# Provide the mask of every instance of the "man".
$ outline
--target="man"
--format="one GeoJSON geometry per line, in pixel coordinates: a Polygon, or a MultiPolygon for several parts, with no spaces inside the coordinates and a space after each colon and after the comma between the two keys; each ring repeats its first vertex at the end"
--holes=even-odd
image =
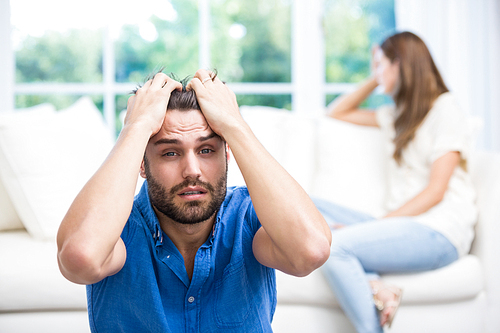
{"type": "Polygon", "coordinates": [[[329,256],[331,233],[325,221],[305,192],[269,154],[260,144],[240,114],[234,93],[211,72],[199,70],[183,92],[182,85],[161,72],[144,84],[128,102],[124,128],[107,159],[78,195],[61,224],[58,235],[58,259],[61,272],[70,281],[87,285],[90,325],[93,332],[270,332],[276,301],[274,268],[298,276],[306,275],[323,264],[329,256]],[[227,145],[229,145],[245,179],[248,187],[226,189],[227,161],[227,145]],[[138,171],[146,180],[139,195],[133,200],[138,171]]]}

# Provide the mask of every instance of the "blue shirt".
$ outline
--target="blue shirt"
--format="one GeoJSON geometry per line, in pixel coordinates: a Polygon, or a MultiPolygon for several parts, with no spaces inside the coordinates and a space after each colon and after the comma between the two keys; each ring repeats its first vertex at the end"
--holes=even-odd
{"type": "Polygon", "coordinates": [[[134,202],[133,209],[121,235],[127,249],[127,257],[124,267],[116,274],[87,287],[88,309],[91,329],[93,333],[126,332],[204,332],[272,332],[271,323],[276,305],[276,286],[274,270],[260,264],[254,256],[252,249],[253,237],[261,225],[257,217],[246,187],[229,188],[225,200],[217,214],[213,232],[196,253],[192,281],[188,278],[182,255],[161,228],[150,202],[146,182],[134,202]]]}

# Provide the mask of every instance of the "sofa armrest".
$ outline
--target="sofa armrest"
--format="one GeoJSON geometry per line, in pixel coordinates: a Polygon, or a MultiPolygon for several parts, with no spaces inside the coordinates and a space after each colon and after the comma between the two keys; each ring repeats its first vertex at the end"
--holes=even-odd
{"type": "Polygon", "coordinates": [[[483,265],[485,280],[485,286],[487,297],[489,313],[485,316],[492,322],[486,326],[500,328],[500,318],[498,314],[500,311],[500,279],[500,261],[498,257],[500,253],[500,154],[491,152],[477,152],[471,161],[470,170],[472,178],[477,194],[477,203],[479,211],[479,218],[476,228],[476,235],[471,252],[479,257],[483,265]]]}

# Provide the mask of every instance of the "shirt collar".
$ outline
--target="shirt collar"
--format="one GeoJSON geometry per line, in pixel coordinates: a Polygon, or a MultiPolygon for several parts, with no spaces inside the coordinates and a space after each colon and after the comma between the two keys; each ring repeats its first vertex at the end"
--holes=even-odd
{"type": "Polygon", "coordinates": [[[135,199],[135,203],[144,219],[145,222],[149,229],[154,240],[162,242],[162,234],[159,222],[157,217],[155,213],[149,198],[148,187],[147,181],[144,182],[139,193],[135,199]]]}

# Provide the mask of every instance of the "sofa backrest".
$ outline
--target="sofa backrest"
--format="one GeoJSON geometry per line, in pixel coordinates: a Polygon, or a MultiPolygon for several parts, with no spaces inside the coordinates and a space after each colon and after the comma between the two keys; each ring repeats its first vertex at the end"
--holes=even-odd
{"type": "MultiPolygon", "coordinates": [[[[15,111],[1,110],[0,115],[0,141],[2,132],[12,126],[16,126],[22,129],[27,122],[36,122],[41,118],[46,117],[55,113],[55,109],[52,105],[47,103],[24,109],[19,109],[15,111]]],[[[0,174],[0,231],[23,229],[24,227],[20,217],[15,208],[11,198],[0,174]]],[[[0,166],[6,162],[0,157],[0,166]]],[[[0,156],[3,154],[0,151],[0,156]]]]}
{"type": "MultiPolygon", "coordinates": [[[[380,132],[376,128],[357,126],[325,117],[313,117],[268,107],[242,107],[240,109],[243,116],[259,140],[271,154],[301,185],[311,196],[318,197],[377,216],[383,214],[382,204],[385,193],[385,171],[380,132]]],[[[244,181],[233,159],[229,166],[228,185],[243,185],[244,181]]]]}
{"type": "MultiPolygon", "coordinates": [[[[258,106],[242,106],[240,110],[245,120],[252,129],[256,136],[266,149],[301,185],[308,192],[312,187],[315,168],[315,132],[316,128],[314,119],[310,117],[298,115],[292,115],[289,111],[275,108],[258,106]]],[[[244,185],[243,178],[233,158],[229,164],[228,185],[244,185]]]]}
{"type": "MultiPolygon", "coordinates": [[[[325,117],[309,117],[288,111],[265,107],[241,107],[241,113],[260,141],[278,161],[303,187],[311,195],[378,216],[384,213],[382,206],[385,193],[385,162],[380,131],[375,128],[354,125],[325,117]]],[[[476,236],[471,252],[483,258],[487,253],[500,253],[500,242],[497,238],[500,234],[500,154],[489,152],[477,152],[471,157],[469,165],[473,183],[476,189],[479,212],[479,222],[476,227],[476,236]],[[487,250],[495,246],[495,251],[487,250]]],[[[234,159],[230,163],[228,185],[245,185],[234,159]]],[[[471,127],[478,128],[477,119],[472,119],[471,127]]]]}
{"type": "Polygon", "coordinates": [[[368,213],[374,216],[381,216],[384,212],[383,205],[385,194],[386,172],[381,133],[377,128],[355,125],[325,117],[317,118],[316,143],[316,171],[313,178],[314,182],[310,194],[348,207],[368,213]]]}
{"type": "MultiPolygon", "coordinates": [[[[469,169],[476,192],[477,197],[476,201],[479,212],[479,217],[475,232],[475,238],[470,252],[481,257],[490,256],[492,261],[498,261],[498,255],[500,251],[500,212],[500,154],[491,152],[479,151],[472,156],[469,165],[469,169]]],[[[500,270],[497,275],[500,281],[500,270]]]]}
{"type": "Polygon", "coordinates": [[[482,271],[484,277],[488,306],[485,313],[485,317],[488,322],[486,327],[498,327],[500,324],[500,319],[498,315],[500,308],[500,269],[498,254],[499,256],[500,250],[500,154],[491,152],[478,152],[471,158],[470,169],[472,179],[477,195],[477,204],[479,211],[479,219],[475,229],[475,238],[472,245],[471,252],[479,258],[482,264],[482,271]]]}
{"type": "Polygon", "coordinates": [[[90,98],[84,96],[67,109],[58,111],[32,110],[28,112],[15,112],[10,120],[0,121],[0,179],[21,221],[31,236],[41,239],[54,239],[60,223],[72,202],[83,186],[106,158],[114,143],[114,138],[105,124],[103,117],[90,98]]]}

